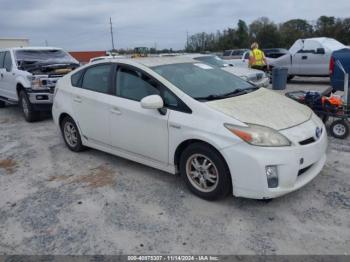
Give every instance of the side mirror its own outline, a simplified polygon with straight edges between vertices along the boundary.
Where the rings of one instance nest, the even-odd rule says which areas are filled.
[[[141,101],[141,107],[145,109],[159,109],[163,108],[164,104],[163,99],[158,95],[151,95],[144,97]]]
[[[323,48],[317,48],[316,53],[317,54],[325,54],[325,49]]]

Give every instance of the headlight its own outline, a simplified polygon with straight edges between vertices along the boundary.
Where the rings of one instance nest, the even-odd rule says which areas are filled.
[[[247,124],[247,127],[238,126],[230,124],[224,124],[225,127],[234,134],[239,137],[246,142],[252,145],[258,146],[273,147],[277,147],[290,146],[291,142],[283,135],[277,131],[271,128],[263,126],[251,124]]]
[[[27,77],[28,79],[31,83],[31,88],[35,90],[42,89],[47,89],[47,82],[42,78],[48,77],[46,76],[36,76],[32,75],[34,76],[29,76]]]

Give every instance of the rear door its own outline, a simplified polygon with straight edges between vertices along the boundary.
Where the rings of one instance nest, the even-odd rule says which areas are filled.
[[[110,141],[109,126],[109,114],[112,101],[111,76],[113,66],[110,62],[105,64],[99,64],[86,68],[81,80],[78,88],[74,88],[72,92],[73,98],[72,102],[75,119],[84,137],[91,142],[96,144],[109,145]]]

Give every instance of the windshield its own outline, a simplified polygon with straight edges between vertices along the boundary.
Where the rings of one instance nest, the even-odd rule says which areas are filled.
[[[222,60],[217,56],[201,56],[203,57],[198,57],[193,59],[198,60],[214,66],[220,67],[224,67],[228,65],[222,61],[224,60]]]
[[[28,62],[32,62],[48,64],[53,63],[58,64],[62,63],[67,64],[77,64],[77,61],[65,51],[58,49],[53,49],[51,50],[17,50],[15,53],[16,58],[17,62],[21,61]]]
[[[185,93],[194,98],[200,100],[208,100],[221,99],[227,97],[229,93],[239,92],[243,90],[254,90],[256,87],[234,75],[224,71],[220,68],[214,67],[201,63],[183,63],[179,64],[174,64],[157,66],[152,68],[152,69],[166,79]]]

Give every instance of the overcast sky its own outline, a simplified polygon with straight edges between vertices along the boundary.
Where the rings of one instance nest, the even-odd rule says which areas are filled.
[[[322,15],[334,16],[343,18],[350,16],[350,0],[264,0],[252,0],[248,1],[230,0],[0,0],[0,37],[29,37],[31,45],[45,45],[45,39],[52,46],[62,47],[70,51],[75,50],[105,50],[111,48],[111,43],[109,29],[109,17],[112,17],[114,27],[115,43],[117,48],[125,47],[146,46],[151,47],[156,44],[158,48],[168,48],[179,49],[183,48],[186,40],[186,30],[191,34],[198,32],[212,32],[236,25],[239,18],[245,20],[248,24],[257,18],[265,16],[277,23],[296,18],[302,18],[310,21],[315,20]]]

